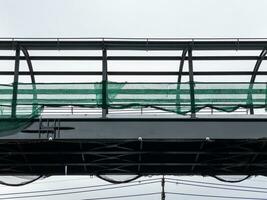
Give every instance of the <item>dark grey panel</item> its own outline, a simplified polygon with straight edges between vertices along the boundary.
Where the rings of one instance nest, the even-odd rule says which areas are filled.
[[[267,137],[267,122],[264,120],[224,120],[226,119],[218,120],[171,120],[164,119],[150,120],[129,120],[125,119],[121,120],[118,119],[114,120],[76,120],[70,120],[61,121],[60,126],[60,133],[58,137],[62,139],[137,139],[141,137],[144,139],[204,139],[208,137],[212,139],[255,139]],[[31,133],[20,133],[0,138],[3,139],[37,139],[40,137],[38,133],[39,122],[35,122],[25,130]],[[47,138],[47,134],[45,133],[40,135],[43,139]]]
[[[182,50],[186,48],[191,47],[196,50],[257,50],[261,50],[267,47],[267,42],[265,41],[209,41],[107,41],[103,41],[0,41],[0,50],[12,50],[17,43],[23,46],[29,50],[102,50],[104,46],[108,50]]]

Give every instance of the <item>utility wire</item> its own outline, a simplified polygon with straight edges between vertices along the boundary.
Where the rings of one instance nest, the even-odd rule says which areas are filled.
[[[67,192],[63,192],[51,194],[32,195],[16,196],[10,197],[6,197],[0,198],[2,200],[12,199],[29,198],[44,197],[53,196],[64,195],[73,194],[77,194],[91,192],[107,190],[117,189],[130,187],[137,186],[145,185],[147,184],[158,183],[161,181],[154,181],[154,182],[138,183],[130,185],[119,185],[111,187],[101,188],[96,189],[75,191]],[[12,193],[10,194],[4,194],[7,195],[12,195]],[[23,193],[18,193],[21,194]]]
[[[117,196],[101,197],[92,198],[86,199],[82,199],[85,200],[102,200],[107,199],[122,198],[136,197],[143,196],[149,196],[161,194],[160,192],[157,192],[153,193],[145,193],[141,194],[127,195]]]
[[[236,188],[224,187],[213,186],[203,185],[191,183],[175,182],[169,181],[165,181],[168,183],[179,184],[191,186],[202,187],[204,188],[217,189],[229,190],[243,192],[250,192],[263,193],[267,193],[267,191],[252,190],[246,189],[240,189]]]
[[[166,192],[166,194],[177,195],[189,196],[202,197],[218,198],[234,199],[250,200],[267,200],[267,198],[262,198],[248,197],[232,196],[228,196],[212,195],[199,194],[189,193],[182,193],[170,192]]]
[[[92,178],[88,176],[89,177],[75,178],[71,179],[71,178],[64,180],[49,180],[49,177],[46,178],[40,181],[33,182],[32,185],[43,184],[48,184],[52,183],[51,184],[59,182],[63,182],[76,181],[82,181],[94,178],[96,178],[100,179],[96,176],[92,177]],[[141,181],[131,181],[131,183],[136,182],[140,182],[147,181],[149,180],[143,180]],[[151,182],[153,180],[159,179],[158,180],[161,178],[150,178]],[[1,185],[0,183],[0,188],[2,187],[6,187],[6,185]]]
[[[191,183],[195,183],[204,184],[211,185],[226,186],[241,188],[259,189],[260,190],[267,190],[267,188],[263,187],[257,187],[249,186],[233,185],[227,184],[217,183],[213,183],[200,181],[196,181],[188,180],[180,179],[166,178],[167,180],[176,181],[181,181]]]
[[[76,187],[62,188],[56,189],[42,190],[30,191],[26,192],[22,192],[6,193],[0,194],[0,196],[9,195],[26,194],[40,193],[47,192],[67,191],[71,190],[84,189],[92,188],[105,187],[110,186],[117,187],[113,185],[115,184],[103,184],[99,185],[87,186]],[[161,179],[159,178],[153,178],[155,179],[141,180],[137,181],[133,181],[127,184],[139,183],[138,184],[140,185],[145,184],[145,182],[154,183],[155,182],[160,182]],[[130,185],[121,185],[121,187],[132,186]],[[149,183],[146,183],[147,184]]]

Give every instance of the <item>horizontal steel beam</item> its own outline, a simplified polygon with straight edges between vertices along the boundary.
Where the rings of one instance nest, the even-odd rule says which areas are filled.
[[[80,140],[129,140],[133,140],[137,141],[140,137],[146,141],[153,140],[162,140],[160,141],[169,140],[173,141],[176,140],[205,140],[206,138],[217,139],[259,139],[266,138],[267,120],[266,118],[258,118],[222,118],[221,119],[217,118],[198,118],[194,119],[186,118],[182,119],[176,118],[154,118],[149,119],[145,118],[110,118],[106,119],[96,118],[81,119],[77,118],[65,119],[61,118],[60,120],[62,129],[60,131],[60,139],[73,140],[71,139]],[[0,141],[11,140],[24,140],[47,139],[46,135],[43,135],[43,137],[39,138],[39,122],[37,118],[36,121],[22,132],[18,134],[9,135],[0,137]],[[60,119],[49,119],[52,121]]]
[[[107,60],[112,61],[125,61],[129,60],[134,61],[161,61],[159,60],[166,61],[175,61],[180,60],[183,58],[180,56],[109,56],[108,55]],[[102,56],[32,56],[28,57],[32,60],[47,61],[57,61],[55,60],[64,61],[72,61],[70,60],[77,61],[100,61],[102,60]],[[193,60],[204,61],[229,60],[255,60],[259,59],[259,56],[193,56],[192,58]],[[0,60],[13,60],[16,58],[13,56],[0,56]],[[26,60],[26,59],[23,55],[22,57],[21,55],[20,60]],[[188,57],[185,57],[185,60],[188,60]],[[264,58],[265,61],[267,58]]]
[[[175,76],[179,75],[179,72],[171,71],[111,71],[107,73],[109,74],[107,75],[116,76],[143,76],[141,75],[147,76],[151,75],[156,76]],[[63,75],[73,75],[77,76],[96,75],[102,75],[102,71],[36,71],[35,70],[34,75],[39,76],[47,76],[47,75],[51,76],[56,75],[54,76]],[[250,75],[249,76],[253,74],[253,72],[247,71],[203,71],[199,72],[195,71],[194,74],[196,76],[246,76]],[[14,75],[14,71],[0,71],[0,75]],[[20,73],[19,71],[19,75],[25,76],[26,75],[30,75],[30,72],[25,71],[21,71]],[[267,75],[267,71],[262,71],[257,74],[258,75]],[[180,74],[185,75],[189,75],[189,72],[183,72]]]
[[[17,43],[29,50],[102,50],[104,46],[108,50],[164,50],[182,50],[189,47],[195,50],[261,50],[267,47],[267,41],[147,41],[106,41],[108,40],[102,41],[53,41],[28,41],[24,40],[18,41],[19,40],[14,41],[0,41],[0,50],[13,50]]]
[[[113,163],[107,162],[98,162],[78,163],[80,162],[74,163],[56,163],[58,162],[50,163],[43,163],[39,162],[41,163],[0,163],[0,168],[3,167],[11,167],[9,166],[16,167],[26,167],[30,166],[33,167],[38,166],[43,167],[52,166],[50,167],[61,166],[121,166],[119,167],[128,166],[138,166],[136,165],[145,166],[189,166],[196,165],[194,166],[214,167],[222,167],[226,166],[237,167],[244,167],[248,166],[253,167],[267,167],[267,163],[235,163],[231,162],[227,163],[195,163],[191,162],[189,163],[185,162],[185,163],[180,162],[176,163],[172,162],[161,162],[163,163],[155,162],[144,163],[132,162],[111,162]]]
[[[254,155],[267,155],[267,152],[257,151],[249,151],[245,152],[240,150],[235,152],[236,151],[230,150],[232,151],[222,151],[218,152],[210,151],[108,151],[110,150],[104,151],[61,151],[63,152],[57,151],[35,151],[33,148],[33,151],[4,151],[3,149],[1,153],[0,151],[0,155],[7,155],[11,156],[12,155],[79,155],[83,154],[88,155],[134,155],[138,154],[147,155],[151,154],[160,155],[193,155],[197,154],[204,155],[215,155],[213,156],[220,155],[245,155],[249,156]]]

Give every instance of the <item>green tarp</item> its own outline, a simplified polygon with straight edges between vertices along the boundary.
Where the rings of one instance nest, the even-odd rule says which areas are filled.
[[[192,108],[190,92],[193,92],[195,99],[194,106],[197,112],[206,107],[210,107],[219,110],[230,112],[236,110],[237,108],[266,107],[266,83],[254,83],[252,88],[249,83],[204,83],[198,82],[194,83],[194,92],[190,90],[189,83],[182,83],[178,85],[177,83],[121,83],[109,82],[107,85],[107,98],[106,102],[108,107],[115,109],[146,107],[151,107],[181,114],[190,113]],[[103,107],[102,92],[102,83],[41,83],[35,84],[35,90],[32,89],[33,84],[19,83],[17,94],[17,116],[32,115],[33,105],[44,106],[66,106],[71,105],[87,107]],[[11,113],[13,87],[10,85],[0,85],[0,114],[1,118],[5,118],[10,117]]]
[[[128,83],[109,82],[106,84],[107,92],[106,107],[113,109],[136,108],[149,107],[183,115],[190,112],[193,108],[197,112],[202,109],[207,107],[226,112],[232,112],[239,108],[265,108],[267,104],[266,98],[267,92],[266,83],[255,83],[251,85],[248,83],[225,83],[213,82],[206,83],[198,82],[194,83],[194,90],[190,92],[190,83],[184,83],[179,84],[175,83],[146,83],[148,82]],[[102,108],[104,102],[102,98],[102,94],[103,83],[38,83],[34,85],[27,83],[18,83],[17,100],[13,106],[16,105],[16,116],[11,118],[13,85],[0,85],[0,132],[14,130],[25,127],[30,122],[32,118],[36,117],[40,114],[43,107],[48,106],[76,106]],[[195,102],[191,102],[192,93],[195,98]]]

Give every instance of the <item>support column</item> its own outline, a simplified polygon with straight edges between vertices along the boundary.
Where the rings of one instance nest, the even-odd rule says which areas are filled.
[[[102,118],[106,118],[106,115],[108,114],[107,97],[108,99],[107,94],[107,83],[108,79],[107,70],[107,50],[104,48],[102,51]]]
[[[187,52],[187,49],[184,49],[182,53],[182,55],[179,68],[179,72],[177,81],[176,92],[176,109],[177,115],[180,111],[181,113],[180,100],[180,88],[182,79],[182,75],[184,63]]]
[[[33,101],[32,114],[35,114],[37,107],[37,99],[36,84],[34,74],[32,62],[31,62],[29,53],[27,49],[22,46],[21,47],[22,53],[23,53],[26,59],[28,67],[30,74],[32,86],[33,92]]]
[[[195,104],[194,86],[194,82],[193,67],[192,53],[192,49],[190,48],[188,51],[188,56],[189,72],[189,77],[190,93],[191,109],[191,117],[194,118],[196,117]]]
[[[11,118],[16,118],[16,114],[17,100],[18,81],[19,77],[19,70],[20,54],[20,46],[18,45],[16,45],[15,62],[14,76],[13,83],[13,93],[12,97],[11,114]]]
[[[253,70],[253,73],[251,77],[250,82],[247,99],[248,103],[249,101],[250,107],[250,114],[253,115],[254,113],[253,103],[252,92],[255,80],[261,64],[265,57],[267,53],[267,50],[265,49],[264,48],[258,58]]]
[[[161,200],[165,200],[166,195],[165,194],[165,179],[164,175],[163,175],[161,183],[162,190],[161,195]]]

